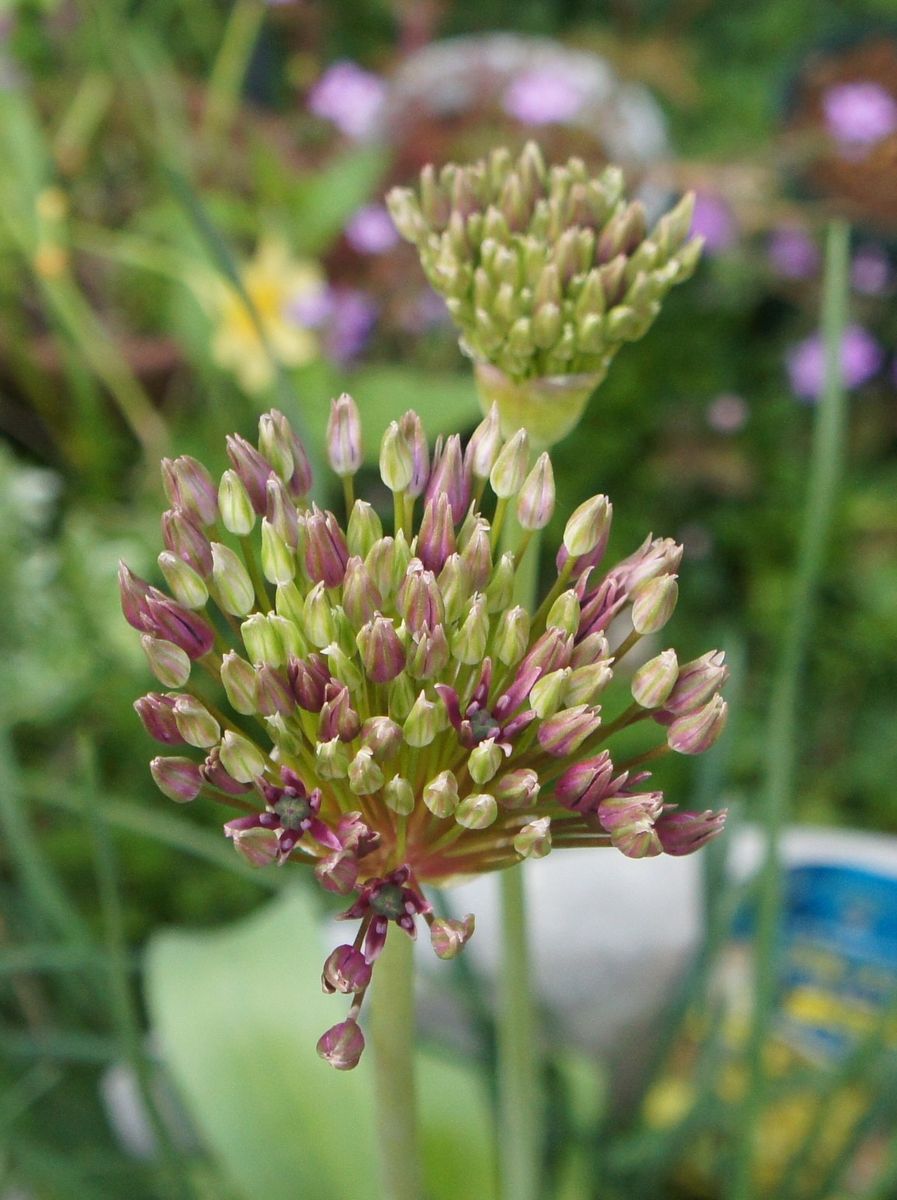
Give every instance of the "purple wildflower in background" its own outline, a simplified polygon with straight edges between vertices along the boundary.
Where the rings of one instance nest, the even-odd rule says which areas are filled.
[[[385,81],[379,76],[367,71],[348,59],[331,65],[312,88],[308,97],[308,109],[317,116],[330,120],[347,136],[355,140],[362,140],[372,134],[378,121],[386,90]]]
[[[359,289],[340,287],[331,290],[332,306],[324,336],[325,352],[331,360],[342,365],[351,361],[362,352],[374,328],[377,318],[377,307],[372,298]]]
[[[715,432],[725,435],[731,435],[739,432],[744,428],[749,418],[750,412],[747,402],[739,395],[732,393],[720,393],[708,406],[706,412],[707,423]]]
[[[394,247],[399,241],[399,235],[385,206],[378,204],[371,204],[358,209],[350,219],[345,229],[346,239],[351,247],[359,253],[373,255],[385,253]]]
[[[793,226],[783,226],[772,233],[768,249],[769,260],[774,270],[782,277],[795,280],[810,278],[818,272],[821,261],[820,251],[815,241],[804,229]]]
[[[826,90],[823,97],[823,108],[827,127],[834,138],[844,146],[870,146],[897,131],[897,101],[891,93],[878,83],[870,81],[857,81],[834,85]]]
[[[852,259],[850,275],[852,285],[855,291],[868,295],[881,295],[887,291],[892,281],[892,271],[888,256],[879,245],[867,245],[857,250]]]
[[[526,125],[540,125],[570,121],[577,115],[583,105],[584,97],[580,86],[554,68],[543,67],[525,71],[512,80],[502,97],[502,107],[507,114]]]
[[[821,335],[817,332],[792,347],[787,354],[786,365],[792,391],[798,399],[814,401],[822,394],[825,378],[825,348]],[[849,391],[856,388],[870,379],[881,369],[884,357],[882,349],[878,342],[861,326],[854,324],[845,329],[841,346],[841,366],[844,385]]]
[[[737,239],[737,225],[731,208],[723,198],[713,193],[705,192],[696,192],[694,210],[691,228],[691,235],[703,237],[705,248],[709,254],[719,253],[730,248]]]

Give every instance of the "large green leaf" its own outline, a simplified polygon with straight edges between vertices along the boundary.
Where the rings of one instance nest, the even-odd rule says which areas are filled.
[[[317,1057],[314,1044],[322,1031],[342,1018],[345,999],[325,996],[318,983],[325,950],[317,934],[318,914],[304,891],[288,889],[284,895],[240,923],[215,932],[169,931],[158,934],[149,947],[146,978],[150,1016],[169,1069],[208,1146],[246,1200],[378,1200],[371,1053],[354,1072],[336,1073]],[[464,1194],[487,1200],[493,1196],[493,1170],[486,1099],[474,1072],[464,1063],[422,1054],[419,1061],[428,1195],[435,1200],[453,1200]]]

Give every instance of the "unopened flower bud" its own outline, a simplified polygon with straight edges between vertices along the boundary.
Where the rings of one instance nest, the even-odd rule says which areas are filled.
[[[566,705],[571,706],[583,703],[592,705],[613,679],[613,671],[605,662],[596,662],[574,668],[567,684],[564,699]]]
[[[380,790],[384,783],[384,774],[374,758],[373,751],[367,747],[362,747],[350,763],[348,769],[348,777],[350,789],[357,795],[370,795]]]
[[[417,552],[426,569],[438,574],[442,570],[447,558],[455,552],[455,537],[451,505],[446,492],[441,492],[425,504],[418,536]]]
[[[203,782],[198,765],[185,757],[156,757],[150,763],[150,770],[157,787],[169,798],[178,803],[187,803],[196,798],[202,788]]]
[[[268,613],[267,622],[278,647],[277,660],[268,660],[272,666],[283,666],[287,664],[290,656],[303,654],[307,648],[303,642],[299,629],[295,623],[275,613]]]
[[[475,524],[461,551],[461,560],[474,590],[482,592],[493,577],[491,542],[488,523],[480,518]]]
[[[201,609],[208,601],[208,590],[201,576],[184,560],[171,552],[164,551],[158,555],[158,564],[174,597],[188,609]]]
[[[358,863],[354,853],[341,851],[329,855],[318,863],[314,869],[314,873],[317,880],[325,890],[341,895],[346,895],[356,887],[358,874]]]
[[[176,695],[168,695],[152,692],[135,701],[134,707],[147,733],[157,741],[167,745],[182,745],[186,740],[178,727],[175,714]]]
[[[372,968],[365,958],[363,953],[350,945],[341,945],[333,950],[325,962],[322,974],[322,987],[324,992],[332,994],[338,992],[344,994],[349,994],[364,990],[370,983]]]
[[[612,516],[612,506],[605,495],[597,495],[586,501],[577,508],[568,520],[564,530],[563,543],[570,556],[576,558],[588,554],[596,549],[608,537]]]
[[[207,536],[197,523],[199,519],[178,508],[164,512],[161,519],[162,536],[167,550],[190,565],[201,577],[206,578],[211,571],[212,563],[211,547]]]
[[[530,618],[528,612],[519,605],[505,611],[499,621],[495,639],[495,654],[502,664],[509,667],[517,665],[526,653],[530,632]]]
[[[690,854],[701,848],[723,831],[727,815],[727,810],[716,811],[708,810],[702,813],[683,811],[665,813],[657,820],[655,829],[664,853],[674,856],[682,856]]]
[[[294,500],[287,487],[279,477],[271,474],[266,483],[267,504],[266,518],[273,530],[290,551],[297,551],[300,539],[300,519]]]
[[[444,770],[424,786],[423,793],[423,802],[432,814],[439,818],[444,818],[453,814],[457,807],[459,798],[457,782],[455,776],[451,770]]]
[[[244,483],[234,469],[228,469],[222,475],[219,487],[218,498],[222,523],[229,532],[241,537],[246,536],[252,531],[256,520],[256,513]]]
[[[365,1047],[364,1035],[355,1020],[347,1020],[334,1026],[323,1034],[317,1044],[317,1053],[330,1065],[338,1070],[349,1070],[357,1066]]]
[[[439,918],[434,919],[430,927],[431,943],[435,953],[440,959],[449,960],[455,958],[472,936],[475,930],[475,918],[473,914],[467,914],[462,920]]]
[[[526,478],[529,455],[529,440],[526,430],[520,429],[504,445],[498,455],[489,476],[491,488],[499,499],[508,499],[516,495],[521,489]]]
[[[406,672],[402,672],[389,686],[388,711],[390,717],[398,722],[403,723],[409,714],[416,698],[415,684]]]
[[[175,688],[183,686],[189,678],[191,667],[189,656],[180,647],[169,641],[146,634],[141,636],[141,644],[151,669],[158,680],[166,687]]]
[[[279,844],[277,834],[274,830],[257,827],[245,829],[232,828],[230,821],[224,825],[225,834],[232,839],[235,850],[248,865],[254,868],[263,868],[277,861],[279,856]]]
[[[498,806],[493,795],[486,793],[472,793],[460,801],[454,815],[456,822],[464,828],[473,830],[486,828],[494,823],[498,815]]]
[[[575,591],[571,589],[564,592],[557,598],[549,611],[546,621],[546,628],[558,628],[568,635],[574,635],[578,630],[580,618],[580,601]]]
[[[313,506],[311,514],[306,518],[304,558],[306,571],[312,582],[322,582],[329,588],[335,588],[342,584],[349,555],[344,535],[334,515]]]
[[[728,706],[721,696],[716,694],[701,707],[676,718],[667,730],[667,742],[674,751],[683,754],[694,755],[702,753],[712,746],[724,730],[727,722]]]
[[[362,462],[361,423],[357,405],[349,394],[343,393],[340,397],[331,402],[331,410],[327,428],[327,453],[329,462],[334,472],[341,477],[352,476],[358,471]]]
[[[229,730],[225,732],[221,742],[220,753],[220,760],[226,771],[239,782],[250,783],[262,775],[266,764],[266,759],[256,745],[243,735]]]
[[[401,776],[397,776],[387,782],[383,790],[384,801],[391,810],[401,816],[407,816],[412,812],[415,806],[414,790],[409,782]]]
[[[293,580],[295,573],[295,562],[292,552],[267,518],[263,518],[261,524],[261,565],[264,576],[271,584],[285,584]]]
[[[363,745],[371,749],[375,759],[379,762],[387,761],[395,757],[401,748],[403,738],[401,729],[397,723],[386,716],[375,716],[364,721],[361,731],[361,740]]]
[[[729,674],[722,651],[713,650],[708,652],[697,659],[683,665],[679,672],[674,686],[663,704],[665,710],[678,716],[690,712],[704,704],[726,680]]]
[[[443,493],[448,499],[451,510],[453,523],[457,524],[463,520],[470,503],[471,487],[470,475],[464,463],[459,435],[450,435],[443,444],[441,439],[437,442],[432,469],[426,486],[426,499],[429,503]]]
[[[492,786],[492,790],[501,807],[510,811],[530,809],[537,803],[540,787],[537,773],[529,768],[520,768],[509,772],[496,781]]]
[[[164,640],[172,641],[187,653],[190,658],[195,660],[203,657],[211,650],[214,643],[214,631],[204,618],[152,588],[145,598],[146,631]]]
[[[272,471],[272,466],[265,457],[240,435],[229,435],[226,439],[227,452],[234,470],[244,485],[256,514],[261,516],[265,513],[267,505],[266,492],[266,482]]]
[[[598,728],[601,722],[600,715],[588,706],[581,704],[561,711],[541,723],[538,733],[539,743],[545,751],[556,757],[567,757],[575,752],[588,736]]]
[[[639,794],[620,794],[609,796],[600,802],[597,812],[600,823],[610,834],[613,845],[629,858],[655,857],[661,853],[661,846],[655,830],[655,823],[663,810],[663,794],[658,792]]]
[[[213,747],[200,769],[203,780],[216,789],[230,795],[243,795],[251,790],[251,784],[238,782],[225,770],[220,760],[220,752],[218,747]]]
[[[411,480],[406,490],[409,496],[416,497],[422,495],[426,487],[430,472],[429,465],[429,451],[426,437],[421,420],[416,411],[408,410],[399,421],[400,430],[411,450],[413,467]]]
[[[378,684],[390,682],[401,673],[405,665],[405,653],[391,620],[379,615],[364,625],[357,635],[357,646],[368,678]]]
[[[679,672],[678,661],[675,651],[668,649],[646,662],[634,674],[631,685],[632,696],[641,707],[651,709],[663,707],[675,683]]]
[[[217,744],[221,734],[219,724],[200,701],[189,695],[182,695],[177,698],[174,704],[174,715],[177,727],[184,741],[193,746],[205,749]]]
[[[316,772],[324,779],[332,779],[345,778],[348,773],[350,757],[346,745],[337,736],[328,741],[316,743],[315,752]]]
[[[631,618],[635,631],[642,635],[657,632],[665,626],[675,609],[678,598],[678,587],[675,576],[670,575],[661,575],[638,585],[634,591]]]
[[[571,668],[567,667],[549,673],[541,677],[532,687],[529,697],[530,706],[540,719],[545,719],[554,715],[563,707],[569,680],[572,674]]]
[[[516,567],[514,554],[506,551],[499,560],[485,588],[486,606],[488,613],[505,613],[513,597]]]
[[[439,706],[427,699],[425,691],[421,690],[405,720],[403,726],[404,737],[407,744],[416,748],[421,748],[430,744],[434,739],[439,731],[441,723]]]
[[[468,761],[468,770],[474,782],[481,786],[492,780],[504,760],[504,754],[493,738],[483,739],[471,752]]]
[[[253,585],[246,569],[241,560],[229,547],[217,542],[212,542],[213,563],[211,581],[216,602],[228,614],[244,617],[254,608],[255,596]]]
[[[216,488],[208,471],[200,462],[189,456],[180,456],[174,460],[162,459],[162,474],[165,490],[171,504],[197,517],[201,526],[211,525],[218,517]]]
[[[534,820],[525,825],[514,838],[513,843],[515,852],[523,858],[539,859],[547,856],[551,849],[550,817],[542,817]]]
[[[523,484],[517,500],[517,517],[522,528],[528,531],[536,531],[545,528],[551,520],[555,505],[555,486],[551,462],[548,453],[542,452]]]
[[[382,525],[376,512],[370,504],[362,500],[356,500],[349,516],[346,534],[348,548],[350,555],[366,558],[372,547],[382,536]]]
[[[447,558],[437,580],[444,604],[445,619],[450,625],[460,618],[472,593],[473,589],[469,574],[458,553],[454,553]]]
[[[314,647],[322,649],[333,642],[337,633],[336,623],[332,607],[325,584],[321,582],[316,584],[308,593],[304,602],[304,618],[303,627],[307,638]]]
[[[393,421],[388,427],[382,439],[380,455],[380,472],[382,480],[388,489],[394,493],[400,493],[406,491],[412,480],[414,472],[414,465],[411,449],[397,422]]]
[[[426,629],[419,634],[414,634],[407,649],[406,670],[413,679],[429,679],[438,676],[448,664],[450,657],[450,650],[443,625],[437,625],[433,631]]]
[[[351,625],[357,630],[372,619],[376,613],[383,609],[383,600],[363,560],[357,556],[351,556],[348,561],[343,585],[342,606]]]
[[[260,453],[283,481],[289,480],[293,474],[294,462],[292,448],[293,440],[292,431],[286,418],[275,409],[259,417],[259,432],[258,443]]]
[[[463,622],[453,635],[451,641],[451,652],[456,660],[467,665],[474,665],[482,662],[485,655],[489,632],[489,618],[486,608],[485,596],[480,592],[472,598],[467,614]]]
[[[489,478],[502,444],[498,406],[493,403],[487,415],[474,431],[465,450],[465,461],[473,477],[482,481]]]
[[[258,712],[264,717],[272,717],[276,715],[287,716],[296,709],[296,701],[284,671],[263,663],[258,669],[256,695]]]

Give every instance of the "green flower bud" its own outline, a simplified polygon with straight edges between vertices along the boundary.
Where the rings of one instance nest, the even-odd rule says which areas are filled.
[[[250,661],[257,665],[267,662],[274,666],[285,665],[285,658],[281,641],[267,617],[260,613],[254,613],[241,624],[241,635],[246,652]]]
[[[378,539],[371,548],[365,559],[365,565],[385,605],[391,600],[405,576],[410,557],[410,549],[403,532],[399,531],[395,537],[386,537]]]
[[[513,597],[516,563],[512,552],[506,552],[501,557],[486,587],[485,595],[487,612],[491,613],[500,612],[504,613],[510,604]]]
[[[221,679],[231,706],[235,711],[244,715],[253,715],[257,710],[257,677],[254,668],[234,651],[229,651],[223,658],[221,666]]]
[[[256,515],[247,490],[241,479],[234,470],[228,469],[222,475],[218,492],[219,507],[222,523],[227,531],[240,537],[249,535],[255,525]]]
[[[339,645],[333,643],[323,650],[327,657],[328,667],[333,676],[353,691],[361,688],[363,684],[363,676],[356,663],[354,658],[346,654]]]
[[[661,708],[669,696],[678,678],[679,670],[677,655],[673,649],[667,649],[641,666],[632,677],[631,689],[633,697],[640,706],[647,709]]]
[[[370,748],[377,762],[387,761],[395,757],[400,750],[403,742],[402,730],[396,722],[385,716],[376,716],[367,719],[364,723],[361,732],[361,738],[362,744]]]
[[[564,705],[568,682],[572,674],[571,668],[567,667],[550,673],[541,677],[532,687],[529,698],[530,706],[541,720],[556,714]]]
[[[505,611],[500,618],[495,638],[495,653],[499,661],[507,667],[515,666],[525,655],[529,643],[530,629],[530,616],[522,606],[516,606]]]
[[[201,576],[181,558],[164,550],[158,557],[158,563],[172,594],[181,604],[190,609],[201,609],[208,601],[208,590]]]
[[[421,690],[403,724],[404,738],[408,745],[417,748],[425,747],[433,741],[440,729],[440,706],[427,699],[425,691]]]
[[[399,775],[387,782],[383,790],[384,801],[391,810],[401,816],[407,816],[414,810],[415,804],[414,790],[408,781]]]
[[[490,781],[495,775],[504,760],[504,755],[501,749],[496,744],[494,738],[488,738],[479,743],[471,752],[468,761],[468,769],[471,777],[475,783],[482,786]]]
[[[526,477],[529,455],[529,438],[525,429],[519,429],[501,449],[490,474],[490,485],[496,496],[502,499],[507,499],[517,494],[521,489]]]
[[[520,768],[506,774],[493,785],[493,791],[499,804],[505,809],[513,811],[531,808],[537,803],[540,789],[538,774],[530,768]]]
[[[380,790],[384,783],[384,778],[382,770],[375,760],[372,750],[368,747],[362,747],[349,765],[348,770],[349,787],[355,795],[370,795]]]
[[[384,484],[394,493],[404,492],[412,481],[414,468],[412,451],[397,422],[392,421],[384,434],[381,445],[380,460],[380,471]]]
[[[347,778],[349,767],[349,751],[345,743],[337,737],[329,741],[315,743],[315,753],[316,773],[323,779],[334,779]]]
[[[182,695],[175,701],[174,714],[178,730],[185,742],[198,748],[206,749],[216,745],[221,735],[220,725],[200,701],[189,695]]]
[[[606,662],[599,661],[574,668],[567,685],[564,700],[566,706],[575,706],[581,704],[592,704],[613,679],[613,671]]]
[[[277,586],[275,596],[275,608],[276,614],[290,621],[300,628],[304,622],[304,599],[294,581],[291,580]]]
[[[263,518],[261,524],[261,566],[266,579],[273,584],[285,584],[293,580],[295,573],[295,561],[291,551],[266,518]]]
[[[389,686],[388,711],[391,718],[400,723],[404,722],[411,710],[416,698],[415,686],[411,679],[406,672],[402,672]]]
[[[366,557],[375,543],[382,537],[382,525],[376,512],[370,504],[362,500],[356,500],[350,513],[346,533],[347,544],[350,556]]]
[[[255,595],[253,586],[245,567],[240,559],[229,547],[217,542],[212,542],[213,567],[211,579],[215,601],[223,611],[231,615],[243,617],[250,613],[255,604]]]
[[[564,530],[563,543],[570,556],[575,558],[588,554],[596,548],[608,535],[612,516],[612,506],[606,496],[598,495],[592,497],[577,508],[568,520]]]
[[[307,648],[297,626],[294,622],[276,614],[272,613],[267,616],[268,623],[276,638],[280,649],[278,663],[273,663],[269,665],[285,665],[291,656],[300,656],[306,652]]]
[[[544,857],[551,851],[550,817],[543,817],[534,820],[525,825],[515,837],[513,843],[515,852],[523,858],[539,859]]]
[[[304,601],[303,627],[307,638],[314,647],[321,649],[331,644],[337,636],[337,624],[325,584],[321,582],[316,584],[309,592]]]
[[[457,781],[451,770],[445,770],[426,784],[423,790],[423,802],[432,814],[439,818],[445,818],[452,815],[457,808],[459,799]]]
[[[678,586],[674,575],[661,575],[637,585],[633,592],[633,602],[631,616],[634,629],[641,635],[657,632],[665,626],[675,609],[678,597]]]
[[[460,627],[453,633],[450,644],[453,657],[460,662],[469,665],[474,665],[482,662],[485,655],[489,632],[489,618],[487,613],[485,596],[477,593],[472,599],[466,616]]]
[[[448,624],[453,624],[460,619],[465,610],[473,590],[469,573],[458,553],[453,553],[447,559],[438,577],[437,582],[443,599],[445,610],[445,619]]]
[[[469,795],[460,802],[455,812],[455,819],[458,824],[467,829],[483,829],[493,824],[498,816],[498,808],[495,798],[487,793]]]
[[[475,918],[473,914],[467,914],[463,920],[435,918],[430,928],[431,943],[435,953],[440,959],[447,960],[456,958],[475,931]]]
[[[579,627],[580,613],[580,601],[575,591],[571,589],[562,593],[554,603],[549,611],[546,623],[546,628],[557,628],[569,635],[574,635]]]
[[[522,528],[529,531],[535,531],[544,528],[550,522],[555,506],[555,487],[552,466],[548,453],[543,451],[524,482],[517,500],[517,512],[518,520]]]
[[[164,639],[155,638],[145,633],[141,638],[141,644],[152,672],[163,685],[169,688],[178,688],[183,686],[189,678],[191,669],[191,660],[184,650],[175,644]]]
[[[257,746],[243,735],[227,730],[222,739],[219,755],[221,763],[228,774],[241,783],[251,783],[264,773],[266,759]]]

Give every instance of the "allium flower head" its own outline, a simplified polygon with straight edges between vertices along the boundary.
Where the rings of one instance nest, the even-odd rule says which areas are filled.
[[[648,232],[643,204],[624,199],[622,171],[612,165],[594,177],[582,159],[571,158],[566,165],[547,168],[535,143],[529,143],[515,161],[505,149],[493,151],[489,158],[467,166],[424,167],[418,191],[395,187],[386,198],[399,233],[417,247],[427,279],[442,296],[460,332],[462,348],[476,361],[481,392],[500,403],[503,431],[509,435],[523,423],[539,445],[549,446],[574,426],[590,393],[603,378],[614,355],[625,342],[638,340],[652,324],[668,291],[693,273],[700,253],[701,239],[689,239],[694,197],[687,196]],[[516,410],[520,400],[513,388],[522,382],[542,381],[548,391],[539,400],[548,415],[540,421]],[[569,415],[561,410],[561,390],[573,378],[583,396],[572,404]],[[489,374],[498,371],[512,386],[503,390]]]
[[[643,665],[629,682],[614,681],[615,667],[644,633],[657,633],[673,614],[681,546],[649,536],[629,558],[603,568],[613,508],[603,495],[585,502],[567,520],[553,587],[535,612],[513,604],[514,579],[532,532],[550,520],[555,486],[547,453],[530,468],[526,433],[503,440],[493,411],[464,448],[457,436],[438,443],[431,458],[419,418],[411,411],[388,428],[381,446],[380,474],[395,498],[391,528],[364,499],[353,500],[345,521],[310,500],[311,478],[304,449],[281,412],[262,416],[257,446],[237,435],[228,439],[229,467],[218,482],[191,457],[165,461],[164,482],[172,507],[163,517],[162,589],[120,567],[122,606],[162,687],[134,705],[147,732],[165,747],[150,769],[162,793],[181,804],[208,796],[237,810],[223,830],[246,861],[263,869],[290,862],[310,867],[322,888],[349,898],[343,919],[356,923],[354,937],[333,951],[324,965],[323,988],[353,997],[349,1015],[321,1038],[321,1055],[340,1069],[355,1065],[364,1045],[356,1019],[386,937],[414,936],[423,920],[439,957],[456,955],[473,932],[474,919],[436,920],[425,890],[460,877],[507,868],[565,847],[614,846],[629,857],[688,853],[722,830],[724,814],[675,813],[642,765],[664,750],[696,755],[712,744],[725,725],[726,706],[718,692],[728,673],[719,651],[683,664],[670,648]],[[328,459],[343,481],[359,467],[362,434],[357,406],[345,394],[335,401],[328,429]],[[656,733],[656,746],[628,761],[614,749],[614,734],[640,721]],[[496,536],[512,503],[525,532],[516,549],[501,551]],[[614,631],[628,615],[631,633],[619,641]]]

